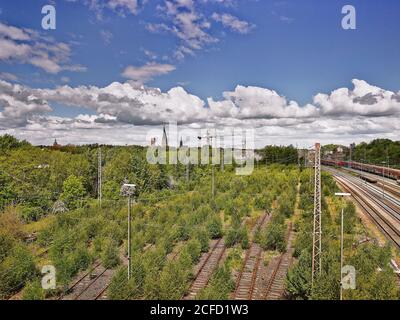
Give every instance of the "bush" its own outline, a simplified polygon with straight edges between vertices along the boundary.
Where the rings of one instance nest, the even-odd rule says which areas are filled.
[[[105,268],[112,268],[119,264],[120,262],[118,254],[118,247],[115,241],[108,239],[107,239],[104,244],[102,248],[101,258],[102,264]]]
[[[221,220],[219,216],[216,215],[211,218],[211,219],[207,224],[207,230],[211,238],[214,239],[222,237],[222,224]]]
[[[230,293],[234,290],[235,286],[234,282],[231,278],[231,274],[230,270],[227,266],[219,267],[213,275],[208,286],[199,292],[199,293],[196,297],[197,300],[225,300],[229,299]]]
[[[209,249],[209,239],[208,235],[206,231],[202,229],[196,232],[195,237],[199,242],[200,244],[200,248],[201,252],[207,252]]]
[[[40,219],[41,216],[42,218],[43,212],[42,208],[38,207],[22,206],[20,209],[20,217],[23,221],[27,222],[36,221]]]
[[[0,266],[0,297],[5,297],[15,292],[21,288],[25,283],[34,277],[37,272],[33,258],[33,257],[27,248],[20,244],[18,244],[13,247],[8,257],[4,259]]]
[[[41,286],[41,282],[37,279],[28,283],[25,287],[23,291],[23,294],[22,299],[25,300],[44,300],[45,298],[45,292]]]
[[[244,249],[248,248],[249,244],[248,236],[246,230],[243,226],[242,228],[231,228],[229,229],[225,238],[225,243],[227,247],[231,247],[238,243],[242,243],[242,248]]]
[[[261,240],[261,246],[262,246],[264,250],[277,250],[281,252],[284,252],[286,248],[286,241],[285,237],[286,231],[286,225],[282,224],[275,223],[271,221],[266,228],[263,236]]]

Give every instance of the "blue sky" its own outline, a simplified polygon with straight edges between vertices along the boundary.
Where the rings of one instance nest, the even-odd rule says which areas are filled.
[[[26,59],[0,58],[0,73],[11,81],[10,74],[14,76],[14,82],[28,87],[53,89],[58,86],[67,85],[73,88],[83,85],[103,88],[114,82],[122,83],[128,80],[158,88],[163,92],[177,86],[183,86],[187,92],[205,101],[209,96],[218,101],[223,99],[223,92],[234,91],[237,85],[267,88],[290,100],[294,100],[301,106],[313,102],[313,97],[319,93],[329,94],[339,88],[353,88],[352,79],[361,79],[374,86],[397,93],[400,88],[400,43],[397,38],[400,27],[400,2],[396,0],[351,0],[343,1],[299,0],[267,1],[245,0],[196,0],[188,10],[191,0],[171,0],[176,14],[167,14],[167,0],[129,1],[133,7],[111,5],[123,0],[37,0],[33,1],[19,0],[8,1],[0,0],[0,22],[8,26],[38,31],[42,37],[51,37],[51,44],[64,43],[68,45],[69,55],[62,61],[56,61],[62,69],[50,72],[43,65],[33,64]],[[90,115],[99,113],[91,108],[76,105],[72,108],[61,99],[56,99],[51,105],[53,115],[71,117],[83,113]],[[49,3],[54,4],[57,11],[57,30],[42,30],[41,25],[41,7]],[[342,7],[349,3],[357,9],[357,30],[345,30],[341,29]],[[182,12],[189,11],[196,15],[195,25],[198,29],[175,32],[176,20]],[[138,76],[143,67],[151,65],[155,70],[152,75]],[[194,31],[204,32],[192,43],[189,38]],[[181,46],[192,52],[179,56],[178,51]],[[223,24],[222,15],[233,18]],[[126,72],[129,66],[135,68],[133,73]]]

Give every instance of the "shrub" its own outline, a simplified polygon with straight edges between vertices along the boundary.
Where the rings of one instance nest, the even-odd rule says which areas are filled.
[[[208,286],[199,292],[196,299],[201,300],[225,300],[229,299],[230,293],[234,290],[235,284],[231,278],[231,274],[230,270],[227,266],[223,266],[218,268],[212,277]]]
[[[9,256],[1,263],[0,268],[0,297],[4,297],[9,295],[13,293],[19,289],[28,281],[34,277],[37,271],[34,262],[33,257],[27,248],[21,244],[16,244],[11,251]]]
[[[207,230],[209,234],[212,239],[220,238],[222,235],[222,224],[221,220],[219,216],[216,215],[212,217],[207,224]]]
[[[284,252],[286,248],[286,242],[285,238],[286,228],[284,224],[281,224],[275,223],[271,221],[266,228],[263,236],[261,240],[261,246],[262,246],[264,250],[279,250],[280,252]]]
[[[25,300],[44,300],[45,298],[45,292],[41,286],[40,280],[36,279],[37,280],[30,281],[25,287],[23,291],[23,294],[22,299]]]
[[[102,248],[101,258],[102,264],[105,268],[112,268],[119,264],[120,262],[118,254],[118,248],[116,242],[110,239],[107,239],[104,244]]]

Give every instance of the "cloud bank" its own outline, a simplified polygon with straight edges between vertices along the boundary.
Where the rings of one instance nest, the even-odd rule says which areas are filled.
[[[138,141],[144,136],[143,128],[160,125],[174,120],[184,127],[201,128],[212,126],[222,129],[226,126],[248,128],[255,128],[259,146],[271,143],[294,143],[305,144],[316,139],[329,142],[341,142],[386,137],[398,140],[397,133],[400,129],[400,94],[371,85],[365,81],[353,79],[354,88],[339,88],[328,94],[320,93],[313,97],[312,103],[301,106],[295,101],[290,101],[275,91],[267,88],[239,85],[232,91],[225,91],[219,101],[209,97],[206,101],[180,87],[175,87],[163,93],[160,89],[146,87],[133,82],[120,83],[116,82],[104,87],[88,86],[73,87],[66,85],[51,89],[36,89],[0,80],[0,133],[11,133],[23,137],[27,134],[34,143],[44,143],[43,138],[49,143],[50,137],[62,137],[72,143],[95,142],[107,141],[119,144],[131,143],[132,135],[120,134],[124,131],[141,132],[134,140],[144,145],[147,141]],[[54,116],[52,107],[55,103],[71,107],[87,108],[88,112],[74,117],[66,117]]]

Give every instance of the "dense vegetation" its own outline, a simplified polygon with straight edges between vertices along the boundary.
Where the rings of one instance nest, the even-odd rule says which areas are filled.
[[[301,215],[296,223],[297,235],[295,243],[295,255],[297,261],[288,274],[287,279],[287,291],[290,299],[339,299],[340,285],[340,217],[339,212],[344,204],[344,265],[353,265],[356,270],[356,290],[344,290],[344,299],[398,299],[400,294],[396,283],[396,276],[388,264],[392,255],[390,246],[381,247],[374,242],[359,243],[365,236],[370,236],[360,222],[356,214],[354,205],[350,202],[343,204],[341,199],[332,197],[337,188],[332,178],[326,174],[322,175],[323,194],[322,203],[322,249],[323,253],[322,260],[322,274],[316,278],[313,289],[311,285],[312,227],[313,211],[313,187],[308,170],[302,172],[300,179],[301,180],[299,209],[301,210]]]
[[[368,143],[364,142],[356,145],[351,157],[353,161],[357,161],[379,165],[385,165],[385,167],[388,163],[391,167],[400,168],[400,141],[394,141],[387,139],[376,139]],[[323,146],[322,151],[335,151],[338,145],[331,144]],[[344,147],[342,146],[345,156],[345,160],[350,160],[350,150],[348,146]]]
[[[297,164],[299,159],[298,158],[298,150],[291,145],[289,146],[267,146],[262,149],[256,151],[262,158],[261,162],[268,164],[272,163],[285,164]],[[301,162],[302,163],[304,162],[304,158]]]
[[[296,148],[265,147],[265,161],[286,163],[261,166],[250,176],[235,176],[235,165],[226,165],[224,171],[217,165],[215,169],[215,194],[211,194],[211,166],[190,166],[190,180],[186,180],[186,167],[182,165],[149,165],[146,160],[146,149],[134,146],[118,147],[102,146],[103,198],[101,207],[97,200],[97,176],[98,146],[35,147],[26,142],[21,142],[10,136],[2,136],[0,143],[0,297],[5,298],[23,289],[23,299],[40,299],[61,293],[79,272],[90,268],[99,260],[103,266],[117,269],[107,293],[110,299],[179,299],[186,294],[194,275],[193,268],[203,253],[209,251],[210,240],[224,237],[228,253],[224,262],[213,276],[207,287],[198,295],[197,299],[228,299],[234,287],[232,274],[240,268],[244,251],[254,239],[264,250],[278,254],[285,251],[289,219],[293,221],[297,234],[294,253],[298,261],[288,275],[287,290],[292,299],[336,299],[338,294],[338,217],[333,213],[339,211],[340,203],[330,197],[337,187],[329,176],[323,175],[324,197],[323,201],[324,219],[324,271],[312,292],[310,284],[310,261],[313,191],[309,170],[300,170],[290,163],[297,163]],[[394,298],[397,293],[392,281],[393,273],[386,267],[391,255],[390,248],[380,248],[373,244],[365,244],[353,249],[352,244],[361,236],[361,228],[351,203],[346,205],[346,263],[354,265],[359,270],[357,290],[346,292],[347,298]],[[138,185],[138,194],[132,207],[132,277],[128,282],[126,277],[127,233],[126,223],[127,201],[120,194],[120,186],[125,180]],[[46,264],[53,264],[57,271],[57,290],[44,292],[40,284],[40,268]],[[265,212],[272,213],[271,221],[252,238],[250,232],[257,218]],[[294,215],[298,190],[300,215]]]

